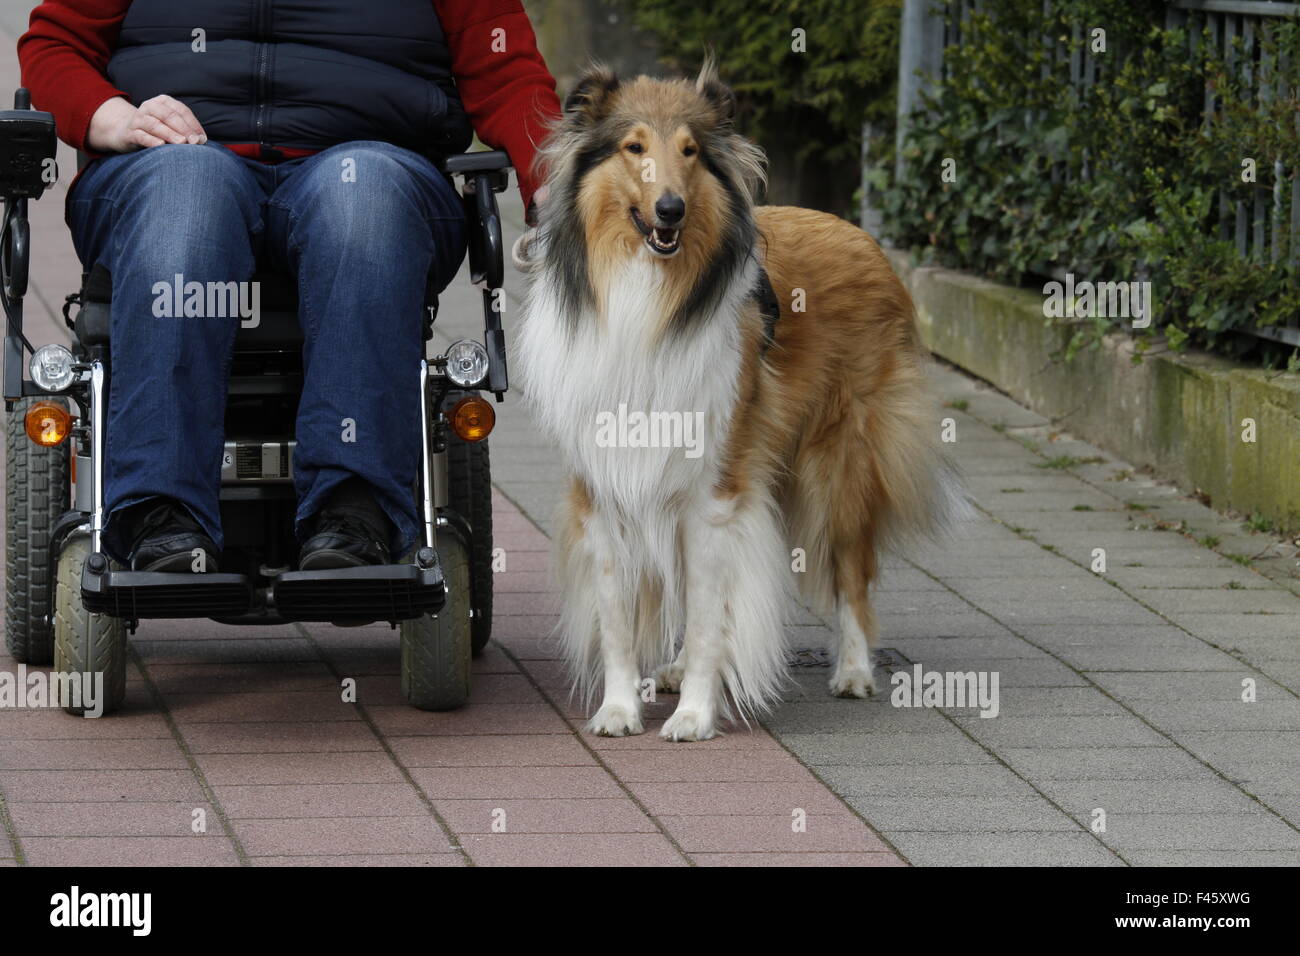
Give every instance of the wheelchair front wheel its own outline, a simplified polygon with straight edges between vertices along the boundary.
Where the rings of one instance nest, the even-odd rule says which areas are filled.
[[[457,709],[465,704],[469,698],[472,649],[470,574],[470,556],[458,536],[448,531],[439,531],[437,538],[437,550],[447,590],[446,602],[440,613],[400,622],[401,680],[403,695],[412,706],[422,710],[441,711]]]
[[[57,572],[54,629],[54,669],[58,674],[83,675],[80,680],[103,678],[97,688],[102,696],[102,715],[118,710],[125,696],[127,641],[126,623],[120,619],[86,611],[81,594],[82,568],[90,552],[90,540],[83,536],[68,541],[60,555]],[[80,704],[63,706],[69,714],[82,715],[89,711],[84,696]]]
[[[31,443],[25,431],[25,414],[36,399],[23,398],[6,417],[6,644],[15,661],[38,665],[50,664],[52,653],[52,626],[46,615],[50,602],[49,546],[51,529],[61,514],[68,509],[70,494],[68,442],[48,449]]]
[[[492,492],[489,449],[489,440],[466,442],[452,433],[448,434],[447,457],[449,507],[468,522],[472,531],[469,556],[473,601],[475,611],[471,624],[473,656],[479,657],[490,640],[492,626],[493,572]],[[451,390],[444,402],[444,412],[466,395],[477,395],[477,391]]]

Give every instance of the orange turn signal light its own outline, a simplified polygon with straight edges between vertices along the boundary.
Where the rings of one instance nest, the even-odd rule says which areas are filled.
[[[54,447],[65,441],[71,431],[72,421],[71,415],[62,404],[51,401],[39,401],[32,405],[25,413],[25,430],[30,440],[35,444],[46,447]]]
[[[453,406],[450,416],[451,426],[456,435],[464,441],[477,442],[487,438],[495,425],[495,412],[490,403],[477,395],[471,395],[463,398]]]

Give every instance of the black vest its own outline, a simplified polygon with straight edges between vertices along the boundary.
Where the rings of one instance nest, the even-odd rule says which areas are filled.
[[[382,140],[436,157],[465,151],[473,134],[452,77],[450,51],[431,0],[133,0],[121,28],[117,50],[108,64],[108,78],[136,104],[165,93],[187,104],[214,143],[260,143],[268,152],[280,147],[318,150],[352,140]]]

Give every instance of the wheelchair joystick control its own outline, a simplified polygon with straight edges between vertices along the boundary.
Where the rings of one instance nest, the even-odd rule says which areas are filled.
[[[107,562],[103,554],[96,552],[89,555],[86,560],[86,566],[92,573],[99,574],[103,573],[107,568]]]
[[[426,569],[431,568],[434,564],[436,560],[436,554],[433,549],[426,547],[422,547],[417,552],[415,557],[417,562],[421,568]]]

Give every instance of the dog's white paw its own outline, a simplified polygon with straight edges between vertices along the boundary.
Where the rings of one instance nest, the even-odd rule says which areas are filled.
[[[684,671],[684,666],[675,662],[657,668],[654,675],[657,691],[665,693],[679,693]]]
[[[643,722],[638,708],[621,704],[607,703],[602,705],[588,723],[587,729],[599,736],[616,737],[641,734],[644,730]]]
[[[855,667],[844,667],[836,669],[829,683],[831,693],[835,696],[845,698],[865,698],[873,695],[876,691],[876,686],[872,672],[869,668]]]
[[[673,714],[665,723],[660,733],[661,738],[677,742],[706,740],[716,736],[717,732],[713,718],[693,709],[686,709],[679,706]]]

